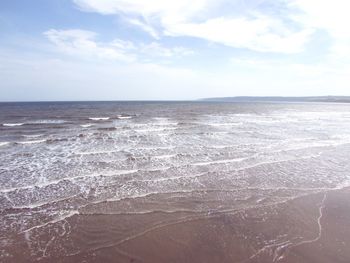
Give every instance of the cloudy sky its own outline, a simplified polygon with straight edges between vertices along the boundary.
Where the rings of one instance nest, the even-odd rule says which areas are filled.
[[[289,96],[328,95],[350,95],[350,15],[350,2],[345,0],[131,0],[0,0],[0,101],[65,100],[172,100],[211,97],[248,95],[259,96],[281,95]]]

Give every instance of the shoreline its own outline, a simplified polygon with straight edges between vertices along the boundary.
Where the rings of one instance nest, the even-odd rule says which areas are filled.
[[[350,186],[344,188],[309,194],[277,204],[270,205],[233,212],[217,212],[206,216],[184,211],[165,213],[158,211],[146,214],[121,214],[117,215],[109,214],[77,214],[58,223],[65,232],[69,230],[71,239],[66,240],[67,244],[63,244],[64,239],[60,240],[52,238],[52,232],[56,224],[51,224],[41,229],[34,229],[31,234],[25,233],[27,240],[23,240],[23,235],[18,235],[18,243],[11,250],[15,251],[16,256],[7,262],[21,262],[28,261],[33,262],[40,258],[39,262],[176,262],[228,262],[251,263],[280,262],[287,263],[298,262],[303,263],[350,262],[350,253],[345,249],[350,242],[350,205],[347,201],[350,196]],[[46,244],[45,251],[35,257],[28,255],[28,241],[33,236],[41,240],[42,244]],[[56,241],[58,245],[65,247],[65,256],[60,255],[58,247],[54,247]],[[30,247],[37,250],[41,247]]]

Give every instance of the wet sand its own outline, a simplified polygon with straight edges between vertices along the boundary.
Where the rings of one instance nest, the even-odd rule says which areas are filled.
[[[350,253],[349,249],[350,239],[350,188],[345,188],[300,197],[283,203],[233,211],[204,213],[195,213],[187,211],[175,211],[169,212],[157,211],[134,214],[126,214],[121,208],[131,204],[127,202],[117,204],[109,203],[109,210],[118,209],[122,212],[118,214],[85,214],[76,215],[63,221],[30,231],[30,236],[28,233],[17,237],[17,243],[9,250],[15,257],[7,258],[6,262],[95,262],[193,262],[260,262],[282,262],[286,263],[305,262],[325,263],[334,262],[350,262]],[[28,245],[32,251],[37,251],[37,255],[30,255],[28,251]],[[34,238],[42,243],[29,243]],[[146,200],[139,199],[140,204]]]

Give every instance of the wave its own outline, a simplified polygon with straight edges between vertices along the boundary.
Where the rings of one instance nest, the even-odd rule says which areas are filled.
[[[209,173],[205,172],[203,173],[191,175],[179,176],[167,177],[154,179],[134,180],[128,182],[161,182],[175,180],[180,180],[193,178],[197,178],[205,175]]]
[[[6,123],[2,124],[3,126],[8,127],[12,127],[21,126],[25,124],[26,123]]]
[[[236,158],[234,159],[229,159],[213,161],[203,162],[196,163],[192,163],[191,165],[196,166],[203,166],[215,164],[221,164],[237,162],[241,162],[248,159],[249,158]]]
[[[22,135],[23,137],[28,138],[37,138],[43,136],[43,134],[34,134],[32,135]]]
[[[119,115],[118,114],[117,119],[131,119],[132,117],[133,116],[125,115]]]
[[[37,140],[27,141],[16,142],[16,144],[25,144],[23,145],[29,144],[33,144],[42,143],[48,141],[45,139],[41,140]]]
[[[64,120],[56,120],[44,119],[43,120],[39,120],[29,121],[25,123],[27,124],[62,124],[68,122]]]
[[[168,127],[166,128],[154,128],[140,129],[136,129],[133,131],[140,132],[153,132],[164,131],[175,130],[178,128],[174,127]]]
[[[110,117],[90,117],[87,119],[91,120],[96,121],[105,121],[110,119]]]
[[[213,149],[221,149],[230,148],[237,147],[237,145],[210,145],[205,147],[208,147],[206,148]]]
[[[89,124],[91,123],[87,124],[81,124],[80,127],[85,128],[87,128],[93,126],[93,124]]]
[[[140,171],[149,172],[164,171],[168,170],[172,168],[172,166],[163,166],[161,167],[153,167],[140,170]]]
[[[178,122],[158,122],[156,123],[152,123],[153,125],[160,126],[174,126],[178,125]]]
[[[109,151],[105,150],[107,151],[96,151],[80,152],[75,152],[75,155],[92,155],[105,154],[109,154],[118,152],[121,150],[107,150]]]
[[[115,127],[104,127],[102,128],[98,128],[98,130],[103,131],[114,131],[118,129]]]
[[[315,148],[319,148],[332,147],[340,146],[350,144],[350,140],[348,139],[346,140],[342,140],[338,141],[334,140],[325,141],[313,142],[291,143],[276,145],[270,145],[264,148],[269,150],[269,151],[273,149],[272,153],[277,153],[293,151],[304,150]],[[302,140],[294,139],[296,140],[290,140],[296,142]],[[281,150],[273,150],[277,147]]]
[[[142,147],[142,146],[137,147],[138,150],[160,150],[175,149],[176,147],[177,146],[172,146],[168,145],[170,146],[146,146]]]
[[[151,124],[161,126],[165,125],[164,126],[170,125],[168,126],[173,125],[178,125],[178,122],[174,122],[174,121],[167,118],[162,118],[156,117],[152,119],[156,121]]]
[[[59,124],[66,123],[66,121],[64,120],[34,120],[32,121],[28,121],[21,123],[6,123],[2,124],[3,126],[8,127],[13,127],[25,125],[29,125],[44,124]]]
[[[158,121],[168,121],[169,119],[170,118],[162,117],[154,117],[151,119]]]
[[[68,218],[73,217],[71,216],[78,215],[80,211],[74,210],[70,211],[65,211],[60,215],[56,218],[45,223],[34,226],[22,231],[21,233],[25,233],[30,231],[36,229],[47,226],[51,224],[54,224],[67,219]]]
[[[165,159],[172,158],[177,156],[177,154],[170,154],[168,155],[164,155],[152,156],[152,158],[159,159]]]
[[[101,173],[103,172],[84,175],[79,175],[71,177],[64,177],[56,180],[48,181],[43,183],[39,183],[31,185],[15,187],[4,189],[0,189],[0,193],[5,193],[14,192],[20,190],[24,190],[36,188],[41,188],[57,184],[64,181],[70,181],[92,177],[100,177],[98,176],[105,177],[110,177],[119,175],[123,175],[132,174],[137,172],[140,170],[120,170],[116,171],[112,171]],[[34,206],[38,206],[37,204]]]
[[[61,142],[65,142],[69,140],[68,138],[57,138],[53,139],[47,139],[46,142],[49,143]]]
[[[212,126],[220,127],[225,126],[239,126],[243,124],[242,122],[230,123],[208,123],[200,122],[197,124]]]
[[[5,146],[9,144],[9,142],[0,142],[0,147]]]

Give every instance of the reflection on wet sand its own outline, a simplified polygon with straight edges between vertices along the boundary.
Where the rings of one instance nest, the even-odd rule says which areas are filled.
[[[144,204],[152,206],[152,201],[147,201],[141,198],[137,201],[127,201],[123,204],[112,202],[107,209],[109,214],[97,213],[91,214],[82,212],[65,220],[48,225],[17,236],[17,249],[13,251],[13,262],[25,262],[27,257],[17,250],[21,247],[26,251],[28,246],[38,246],[30,249],[37,251],[37,258],[44,262],[205,262],[325,262],[349,262],[350,254],[347,248],[350,241],[350,228],[348,223],[350,219],[350,206],[348,202],[350,195],[350,187],[302,196],[285,202],[223,212],[215,211],[205,213],[185,211],[156,211],[133,213],[123,212],[121,207]],[[32,238],[36,240],[41,239],[40,243],[30,243]],[[106,205],[100,204],[101,208]]]

